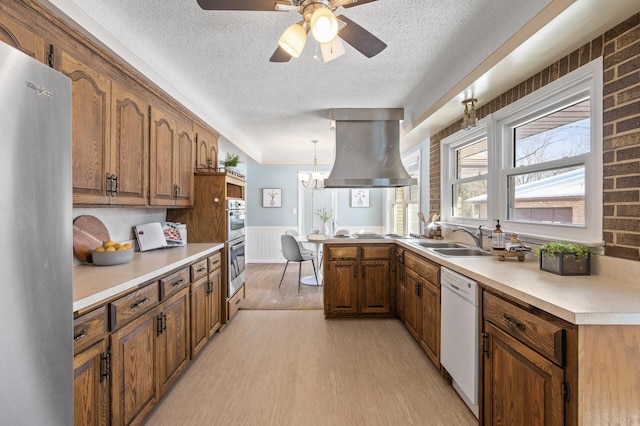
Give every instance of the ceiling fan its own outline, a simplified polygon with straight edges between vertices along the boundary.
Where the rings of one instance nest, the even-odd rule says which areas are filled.
[[[311,31],[314,38],[320,43],[325,61],[332,60],[345,52],[340,39],[345,41],[368,58],[375,56],[387,47],[385,43],[359,25],[343,15],[335,16],[334,11],[340,7],[348,8],[372,2],[377,0],[197,0],[200,7],[205,10],[268,11],[294,11],[299,13],[303,16],[303,20],[288,27],[278,41],[279,46],[270,58],[270,62],[287,62],[293,57],[298,57],[301,53],[306,42],[307,33]]]

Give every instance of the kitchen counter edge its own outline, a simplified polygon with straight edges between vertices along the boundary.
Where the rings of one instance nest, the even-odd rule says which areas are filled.
[[[97,266],[90,264],[85,264],[74,266],[73,271],[73,311],[77,312],[104,302],[137,286],[216,252],[224,248],[224,243],[195,243],[180,247],[169,248],[143,252],[134,252],[132,261],[126,264],[110,266]]]

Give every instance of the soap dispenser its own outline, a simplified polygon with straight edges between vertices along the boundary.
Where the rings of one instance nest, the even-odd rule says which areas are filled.
[[[503,250],[505,249],[504,238],[504,234],[502,230],[500,225],[499,220],[495,219],[497,223],[495,228],[492,232],[492,241],[491,245],[492,249],[499,250]]]

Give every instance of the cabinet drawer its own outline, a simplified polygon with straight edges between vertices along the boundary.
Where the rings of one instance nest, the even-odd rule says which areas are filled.
[[[358,257],[358,246],[338,246],[326,247],[325,250],[328,251],[328,258],[332,260],[356,260]]]
[[[377,259],[384,259],[389,260],[391,256],[391,246],[380,246],[362,245],[362,260]]]
[[[104,337],[107,331],[106,327],[107,323],[106,318],[106,305],[75,318],[74,323],[73,337],[74,341],[74,354],[83,350]]]
[[[488,292],[483,292],[483,315],[485,319],[527,345],[560,366],[565,366],[565,329],[560,325],[533,314],[511,303]]]
[[[240,307],[245,297],[244,286],[228,301],[228,307],[227,311],[229,321],[233,317]]]
[[[222,261],[221,256],[222,258],[221,252],[217,252],[208,258],[208,264],[209,272],[210,272],[219,268],[222,266]]]
[[[208,259],[203,259],[194,263],[190,266],[190,270],[191,282],[194,282],[206,275],[208,272]]]
[[[404,261],[405,267],[410,269],[433,284],[439,287],[440,286],[439,277],[440,267],[436,265],[424,258],[417,256],[407,250],[404,254]]]
[[[110,303],[110,329],[112,331],[130,321],[158,304],[159,301],[158,286],[156,281],[127,295],[120,298],[115,301]]]
[[[165,277],[160,280],[160,300],[163,300],[167,298],[178,291],[182,288],[190,283],[190,272],[189,268],[184,268],[180,270],[169,275]],[[197,263],[205,262],[205,272],[202,276],[206,273],[206,259]]]

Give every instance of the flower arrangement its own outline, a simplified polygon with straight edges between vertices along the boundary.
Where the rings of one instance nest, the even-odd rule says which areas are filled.
[[[323,223],[326,223],[333,218],[333,214],[332,210],[328,210],[324,208],[323,208],[316,210],[316,214],[320,219]]]

